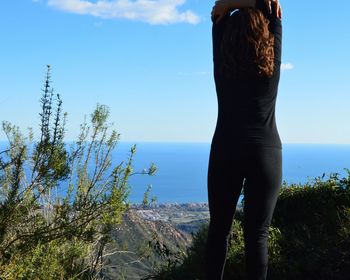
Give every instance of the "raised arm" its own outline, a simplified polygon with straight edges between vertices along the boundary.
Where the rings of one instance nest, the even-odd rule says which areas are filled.
[[[280,63],[281,62],[282,48],[282,25],[281,21],[282,13],[282,9],[280,4],[278,0],[256,0],[256,8],[263,12],[265,16],[269,19],[270,22],[269,27],[270,32],[274,35],[275,40],[274,45],[274,52],[275,60],[279,62]],[[269,3],[266,2],[269,1]]]
[[[268,15],[274,15],[281,20],[282,14],[282,10],[278,0],[217,0],[213,8],[211,13],[211,17],[213,22],[217,23],[224,18],[226,14],[236,9],[254,7],[261,9],[266,11]]]
[[[242,8],[255,7],[257,0],[217,0],[212,10],[211,17],[213,22],[212,31],[213,54],[214,70],[214,74],[215,80],[219,77],[218,73],[222,61],[221,56],[221,43],[225,27],[228,20],[230,16],[230,12],[236,9]]]

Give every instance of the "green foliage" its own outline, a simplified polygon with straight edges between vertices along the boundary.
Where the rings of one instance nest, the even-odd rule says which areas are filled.
[[[272,267],[270,272],[278,277],[281,273],[286,274],[285,279],[307,278],[314,277],[313,279],[347,279],[346,275],[350,275],[350,239],[348,233],[350,229],[349,217],[350,199],[350,173],[347,169],[348,177],[343,178],[339,178],[339,174],[331,174],[327,180],[324,180],[324,176],[315,178],[314,180],[303,185],[293,185],[283,189],[277,203],[274,217],[273,224],[280,229],[283,237],[280,243],[282,249],[281,256],[285,261],[282,272]]]
[[[289,279],[347,280],[350,272],[350,170],[346,169],[348,173],[347,177],[339,178],[339,174],[330,174],[329,178],[319,177],[305,184],[283,184],[276,207],[271,225],[269,229],[269,265],[268,276],[270,280]],[[154,276],[149,279],[165,279],[169,280],[186,279],[192,280],[203,279],[203,259],[207,233],[207,225],[204,225],[200,231],[194,236],[194,241],[179,266],[177,262],[173,266],[166,265]],[[230,238],[224,279],[245,279],[245,258],[242,222],[244,218],[244,214],[237,212],[234,219]]]
[[[73,240],[67,241],[62,244],[60,240],[54,240],[47,243],[38,242],[27,254],[23,255],[17,254],[13,254],[11,261],[2,266],[2,279],[40,279],[44,280],[51,279],[91,279],[90,275],[85,271],[90,268],[83,261],[89,253],[89,248],[82,240]],[[78,271],[82,272],[79,275]]]
[[[98,104],[90,117],[90,122],[85,121],[81,126],[78,140],[69,146],[63,142],[67,114],[62,114],[62,102],[59,95],[55,95],[51,85],[50,65],[48,67],[41,101],[40,126],[40,135],[38,140],[34,142],[34,134],[30,128],[29,137],[24,136],[16,126],[4,121],[2,125],[9,144],[4,151],[0,152],[0,279],[92,279],[98,275],[103,265],[106,252],[106,244],[111,241],[110,234],[114,225],[121,222],[122,215],[128,207],[128,197],[130,190],[128,182],[129,177],[136,174],[154,175],[156,169],[153,163],[148,170],[141,172],[133,172],[132,162],[136,151],[136,145],[131,147],[128,159],[115,166],[112,163],[111,152],[115,150],[120,136],[108,122],[109,110],[107,106]],[[68,187],[64,196],[61,189],[63,181]]]

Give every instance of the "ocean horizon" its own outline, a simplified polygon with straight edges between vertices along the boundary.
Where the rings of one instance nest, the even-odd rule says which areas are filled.
[[[140,170],[147,167],[150,163],[154,162],[158,168],[156,176],[132,177],[129,182],[133,187],[130,196],[131,202],[138,202],[142,201],[144,191],[147,189],[147,185],[152,185],[152,194],[157,197],[157,202],[162,203],[168,203],[207,202],[207,173],[210,147],[210,143],[187,143],[147,142],[135,143],[137,147],[134,164],[135,171]],[[350,168],[350,145],[344,144],[283,144],[282,157],[282,180],[290,184],[295,183],[305,183],[315,178],[324,174],[327,176],[331,173],[339,173],[340,176],[346,176],[345,168]],[[120,155],[124,154],[129,144],[130,148],[132,144],[125,142],[120,147]]]
[[[129,200],[132,203],[141,203],[143,198],[144,193],[147,189],[148,185],[152,186],[150,197],[155,196],[157,203],[207,203],[207,173],[210,147],[210,143],[200,142],[195,143],[191,142],[143,142],[119,141],[116,148],[112,153],[112,163],[115,165],[128,158],[132,146],[136,143],[136,152],[134,156],[133,165],[134,173],[148,168],[153,162],[157,167],[157,171],[154,176],[142,175],[134,175],[130,177],[129,182],[131,189]],[[350,168],[350,144],[292,144],[284,143],[282,153],[282,174],[283,180],[290,184],[295,183],[303,183],[325,174],[326,177],[332,173],[339,173],[339,176],[347,176],[346,168]],[[6,146],[6,141],[0,141],[0,152]]]

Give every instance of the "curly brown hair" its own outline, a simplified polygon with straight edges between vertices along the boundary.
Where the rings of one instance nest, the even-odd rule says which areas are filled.
[[[248,77],[253,76],[272,77],[274,70],[274,36],[269,30],[269,21],[260,10],[253,8],[245,8],[237,11],[232,15],[231,15],[224,33],[221,48],[223,60],[223,74],[228,77]]]

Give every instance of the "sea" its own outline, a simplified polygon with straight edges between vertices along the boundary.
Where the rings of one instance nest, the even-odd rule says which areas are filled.
[[[127,160],[132,146],[136,144],[136,151],[133,161],[133,168],[134,172],[141,172],[149,167],[153,163],[157,166],[157,171],[154,176],[136,174],[129,177],[130,194],[128,199],[130,203],[141,203],[148,186],[151,186],[150,198],[154,197],[157,203],[207,203],[207,176],[210,147],[210,143],[156,142],[121,142],[120,140],[112,154],[112,164],[116,166],[123,161]],[[348,176],[346,169],[350,167],[350,145],[330,144],[290,144],[284,143],[282,151],[283,180],[289,184],[295,183],[305,183],[324,174],[326,179],[331,173],[338,173],[341,177]],[[0,152],[5,145],[4,141],[0,145]]]
[[[136,144],[136,152],[134,160],[134,170],[142,170],[154,162],[158,169],[154,176],[148,176],[142,175],[132,176],[129,181],[132,187],[130,195],[130,200],[136,203],[142,201],[143,195],[148,185],[151,185],[151,196],[155,196],[158,203],[176,203],[199,202],[207,202],[207,175],[210,147],[210,143],[183,143],[141,142]],[[350,145],[303,144],[283,144],[282,157],[282,168],[283,180],[290,184],[295,183],[305,183],[319,176],[325,174],[325,178],[332,173],[339,173],[339,176],[348,176],[346,168],[350,168]],[[122,143],[115,152],[114,158],[119,161],[128,155],[128,151],[133,143]]]

